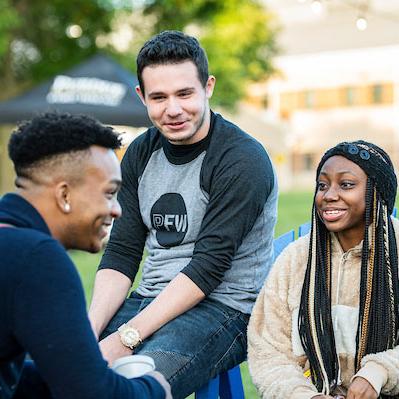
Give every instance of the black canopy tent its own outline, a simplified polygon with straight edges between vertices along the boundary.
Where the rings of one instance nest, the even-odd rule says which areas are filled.
[[[138,82],[137,77],[106,56],[98,54],[83,62],[71,69],[38,86],[30,91],[12,99],[0,103],[0,123],[13,123],[30,118],[37,113],[53,110],[75,114],[79,113],[91,115],[106,124],[146,127],[151,125],[145,108],[136,94],[134,89]]]

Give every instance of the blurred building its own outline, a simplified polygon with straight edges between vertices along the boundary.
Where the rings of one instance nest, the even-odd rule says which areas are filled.
[[[247,101],[260,118],[274,127],[272,141],[280,147],[271,151],[278,170],[281,188],[312,187],[317,163],[325,150],[339,141],[361,139],[372,141],[380,145],[389,152],[397,168],[399,164],[399,0],[354,1],[336,0],[321,1],[275,0],[263,0],[269,9],[275,13],[281,24],[279,39],[281,55],[274,61],[279,73],[266,83],[252,85]]]

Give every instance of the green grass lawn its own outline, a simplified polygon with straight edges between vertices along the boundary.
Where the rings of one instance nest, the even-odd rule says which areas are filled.
[[[311,220],[311,210],[313,199],[313,193],[309,192],[291,192],[287,193],[281,193],[279,197],[278,216],[275,232],[276,237],[292,229],[298,230],[299,225]]]
[[[278,220],[275,233],[276,237],[291,229],[297,230],[299,225],[310,220],[312,199],[313,194],[308,192],[292,192],[279,194]],[[77,251],[71,251],[71,256],[77,267],[81,276],[86,296],[88,304],[91,297],[94,276],[102,254],[93,254]],[[259,397],[254,386],[251,381],[248,370],[246,362],[241,365],[241,369],[246,399],[254,399]],[[136,277],[135,286],[140,277]]]

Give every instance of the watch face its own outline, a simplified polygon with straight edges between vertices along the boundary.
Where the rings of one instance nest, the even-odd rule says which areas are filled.
[[[139,336],[138,332],[133,329],[129,329],[124,332],[124,336],[125,342],[129,345],[134,345],[138,343],[139,341]]]

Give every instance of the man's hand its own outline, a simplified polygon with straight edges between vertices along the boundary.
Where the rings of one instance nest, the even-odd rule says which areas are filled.
[[[361,377],[355,377],[349,387],[346,398],[349,399],[377,399],[378,395],[370,383],[365,379]]]
[[[114,332],[99,342],[99,346],[103,356],[110,366],[112,366],[113,362],[117,359],[121,357],[131,355],[133,351],[129,348],[122,344],[120,337],[118,332]]]

